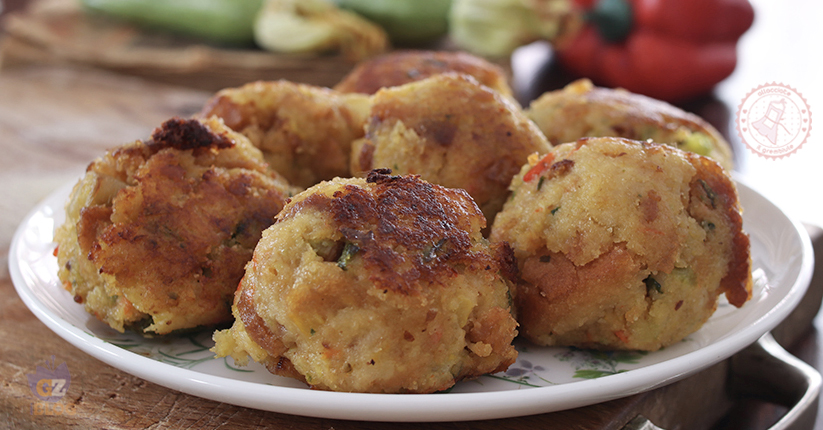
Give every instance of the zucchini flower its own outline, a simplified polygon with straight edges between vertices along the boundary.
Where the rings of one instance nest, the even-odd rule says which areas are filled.
[[[294,53],[320,52],[339,49],[346,58],[352,61],[358,61],[385,51],[388,46],[388,39],[382,28],[351,12],[342,10],[326,0],[266,0],[254,24],[255,41],[261,47],[270,51]]]
[[[488,57],[500,57],[510,55],[516,48],[537,40],[544,40],[555,42],[576,31],[582,24],[582,19],[572,0],[453,0],[450,18],[450,36],[458,46],[476,54]]]

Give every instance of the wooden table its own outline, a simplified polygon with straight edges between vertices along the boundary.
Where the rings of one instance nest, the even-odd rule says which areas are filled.
[[[76,65],[20,67],[0,70],[0,286],[0,427],[23,428],[219,428],[292,428],[296,429],[419,428],[416,424],[369,423],[309,418],[258,411],[194,397],[141,380],[93,359],[52,333],[27,309],[13,289],[6,264],[12,232],[30,208],[60,185],[75,180],[89,162],[110,147],[145,137],[164,120],[175,115],[185,116],[197,111],[211,93],[166,85]],[[754,186],[800,220],[823,226],[819,187],[823,182],[823,170],[816,165],[823,160],[823,143],[814,136],[799,153],[780,160],[759,159],[745,149],[730,129],[739,100],[753,87],[770,81],[786,82],[805,94],[813,109],[823,109],[823,91],[811,41],[821,41],[821,7],[806,5],[800,0],[772,5],[767,0],[757,1],[758,18],[754,27],[740,43],[740,69],[717,89],[715,97],[685,107],[708,118],[735,143],[740,173]],[[705,412],[709,406],[732,406],[720,387],[712,392],[710,385],[722,385],[728,366],[725,362],[679,383],[659,390],[577,410],[504,420],[430,424],[428,428],[563,428],[620,429],[640,411],[664,428],[704,426],[720,417]],[[34,399],[25,376],[54,354],[58,363],[65,361],[71,371],[72,385],[64,401],[73,412],[69,415],[34,415]],[[529,75],[538,79],[519,88],[526,99],[557,83],[539,67],[546,48],[534,45],[521,53],[514,73],[520,84]],[[819,369],[823,369],[823,336],[817,331],[823,322],[819,319],[803,333],[788,333],[792,352]],[[757,406],[755,418],[737,416],[739,424],[769,425],[782,411],[769,405],[746,403],[734,411]],[[689,406],[676,412],[660,401],[673,397],[689,399]]]

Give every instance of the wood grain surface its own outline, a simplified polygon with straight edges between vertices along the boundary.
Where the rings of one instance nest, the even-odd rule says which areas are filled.
[[[28,3],[26,12],[10,14],[4,22],[6,36],[0,45],[6,67],[22,64],[85,64],[130,75],[145,77],[161,82],[214,91],[223,88],[261,79],[282,79],[315,83],[319,85],[333,86],[354,66],[353,62],[334,52],[321,55],[307,54],[276,54],[251,47],[232,49],[208,45],[197,40],[184,39],[174,35],[148,31],[108,17],[85,13],[77,0],[33,0]]]

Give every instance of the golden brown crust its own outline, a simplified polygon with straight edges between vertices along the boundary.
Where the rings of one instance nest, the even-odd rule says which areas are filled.
[[[595,260],[582,266],[576,266],[561,253],[546,252],[545,254],[527,257],[523,263],[522,275],[523,283],[517,287],[516,302],[518,317],[524,335],[533,339],[544,337],[546,333],[562,333],[567,332],[577,325],[588,320],[588,315],[570,320],[562,320],[564,315],[571,316],[575,314],[575,309],[584,307],[594,309],[620,302],[621,297],[631,293],[615,288],[602,288],[600,280],[609,279],[612,285],[628,285],[635,284],[643,278],[640,272],[643,265],[623,245],[616,245]],[[602,342],[598,343],[593,339],[575,340],[575,346],[587,348],[603,348]]]
[[[691,151],[698,149],[700,154],[714,159],[729,171],[732,167],[732,154],[730,146],[715,128],[698,116],[686,112],[667,103],[623,90],[594,87],[589,80],[579,80],[558,91],[547,92],[532,102],[526,112],[553,145],[575,141],[584,137],[621,137],[640,141],[650,139],[658,143],[672,144],[680,149]]]
[[[500,265],[500,272],[502,276],[513,284],[516,283],[520,276],[514,251],[508,242],[503,241],[503,242],[492,243],[492,248]]]
[[[345,391],[398,393],[428,393],[446,389],[459,380],[506,369],[517,356],[512,344],[517,325],[509,310],[507,271],[512,261],[511,252],[504,245],[493,250],[479,232],[484,223],[481,212],[464,191],[447,189],[410,176],[391,176],[388,171],[374,171],[366,179],[354,178],[323,182],[293,197],[258,244],[236,296],[235,313],[241,319],[230,329],[214,334],[218,355],[230,355],[242,363],[250,356],[274,373],[297,377],[315,388]],[[260,321],[264,321],[267,329],[260,329]]]
[[[281,356],[287,349],[281,340],[282,336],[282,330],[277,330],[277,334],[270,329],[262,318],[256,312],[253,299],[254,293],[254,285],[249,285],[244,288],[238,288],[235,297],[235,305],[246,332],[256,344],[262,348],[269,354],[273,356]]]
[[[374,95],[364,141],[354,147],[352,171],[356,176],[375,168],[389,168],[400,174],[418,174],[425,180],[451,188],[465,189],[477,203],[490,222],[505,200],[509,183],[531,153],[548,151],[549,146],[542,134],[522,113],[518,108],[487,87],[480,85],[473,77],[453,73],[438,75],[421,81],[382,90]]]
[[[262,364],[272,373],[281,376],[294,378],[306,382],[302,375],[296,370],[291,362],[283,354],[288,349],[283,342],[283,329],[282,325],[277,325],[277,330],[273,331],[257,313],[254,304],[254,284],[249,284],[242,288],[238,288],[235,297],[235,309],[245,331],[253,342],[267,353],[271,357],[276,357],[276,359],[265,360]]]
[[[508,84],[504,71],[500,67],[481,58],[464,52],[406,50],[390,53],[360,63],[334,87],[335,90],[346,93],[354,93],[373,94],[382,88],[397,86],[424,79],[442,73],[455,72],[473,76],[478,82],[512,99],[512,91]]]
[[[740,205],[736,189],[722,169],[718,164],[702,157],[693,156],[689,158],[698,170],[698,174],[690,184],[690,201],[689,212],[692,217],[703,223],[712,222],[719,213],[722,225],[728,225],[731,233],[731,257],[729,258],[727,271],[720,284],[720,292],[725,294],[728,301],[736,307],[740,307],[751,298],[752,292],[750,282],[751,271],[750,240],[748,235],[744,232]]]
[[[64,267],[59,275],[86,304],[87,309],[117,329],[131,326],[158,334],[204,325],[213,325],[229,321],[232,295],[263,229],[272,224],[275,216],[285,203],[287,186],[270,172],[248,142],[238,146],[241,136],[233,134],[218,121],[183,120],[175,118],[164,123],[146,143],[138,142],[119,148],[90,165],[86,176],[73,193],[68,209],[67,222],[58,233],[58,259]]]
[[[307,206],[331,214],[344,240],[355,245],[362,253],[365,269],[372,274],[370,280],[378,287],[405,294],[419,294],[420,286],[454,276],[453,265],[498,265],[489,255],[472,252],[471,219],[482,221],[482,215],[474,205],[469,205],[470,198],[463,190],[438,188],[413,176],[389,176],[390,171],[373,171],[368,174],[367,183],[373,184],[368,190],[348,184],[330,196],[315,194],[290,206],[277,217],[277,222],[283,222],[305,210]],[[408,258],[407,253],[418,254],[423,258]]]
[[[741,306],[752,296],[748,237],[743,230],[736,190],[731,179],[715,161],[665,145],[614,138],[589,138],[558,146],[545,156],[532,158],[512,183],[513,197],[494,221],[490,239],[512,243],[522,278],[515,288],[515,307],[524,337],[543,345],[572,345],[585,348],[654,350],[678,341],[699,328],[715,311],[718,295],[725,293],[731,304]]]
[[[222,118],[228,127],[245,135],[254,145],[260,149],[273,169],[284,176],[290,183],[302,187],[308,187],[322,180],[349,176],[349,158],[352,141],[363,136],[363,125],[368,107],[368,97],[357,94],[342,94],[325,88],[282,81],[256,82],[236,88],[224,89],[211,98],[197,116],[204,118],[215,116]]]
[[[151,151],[156,152],[166,148],[171,148],[179,150],[193,150],[196,155],[200,155],[205,151],[225,149],[235,145],[225,134],[216,134],[204,124],[200,122],[191,120],[186,120],[179,118],[173,118],[163,123],[161,127],[155,130],[152,135],[151,140],[147,142],[147,146]]]

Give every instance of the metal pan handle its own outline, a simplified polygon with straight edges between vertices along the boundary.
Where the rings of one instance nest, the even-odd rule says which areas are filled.
[[[777,343],[771,334],[767,333],[756,342],[731,358],[729,377],[729,388],[733,396],[739,398],[754,398],[791,408],[770,430],[804,430],[814,428],[818,407],[818,401],[823,381],[820,374],[813,368],[790,354]],[[624,426],[621,430],[663,430],[640,414]]]
[[[770,430],[796,430],[813,428],[817,416],[818,404],[822,381],[821,376],[814,368],[790,354],[777,343],[771,334],[767,333],[754,344],[732,357],[730,372],[730,387],[734,395],[755,398],[791,408]]]

